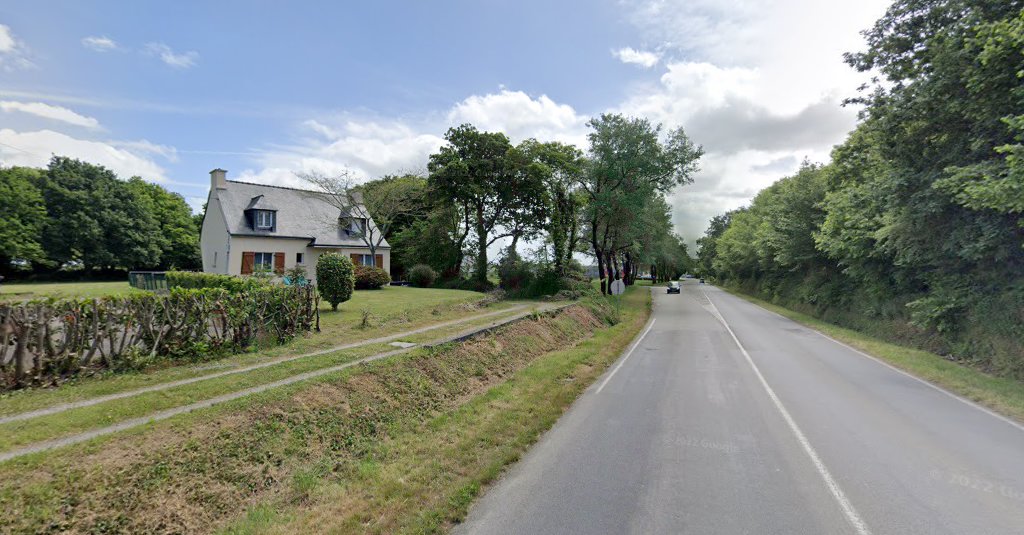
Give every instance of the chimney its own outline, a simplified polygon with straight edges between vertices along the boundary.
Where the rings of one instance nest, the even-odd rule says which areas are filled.
[[[211,189],[226,189],[226,175],[227,171],[219,168],[210,171],[211,181]]]

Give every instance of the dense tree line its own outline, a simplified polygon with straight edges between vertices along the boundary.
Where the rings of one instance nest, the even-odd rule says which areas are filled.
[[[699,266],[707,273],[790,304],[802,305],[828,317],[980,363],[998,373],[1024,378],[1024,126],[1024,2],[1001,0],[900,0],[867,32],[868,50],[846,55],[847,62],[858,70],[879,72],[884,77],[854,100],[864,105],[862,120],[846,141],[835,149],[827,166],[805,164],[798,173],[762,191],[748,207],[716,218],[700,243]]]
[[[415,264],[428,264],[449,283],[469,274],[469,287],[488,288],[490,271],[501,263],[500,273],[518,273],[532,268],[531,277],[557,281],[583,271],[573,255],[584,252],[596,259],[605,289],[608,278],[623,278],[630,285],[641,271],[649,271],[662,280],[678,276],[691,266],[685,243],[673,231],[670,208],[664,196],[677,186],[690,182],[702,152],[680,129],[666,133],[646,120],[606,114],[591,121],[588,152],[567,144],[529,139],[515,145],[501,132],[483,132],[468,124],[452,128],[445,134],[447,144],[429,158],[428,176],[387,177],[358,186],[363,198],[375,205],[375,198],[399,187],[403,193],[401,217],[392,222],[387,238],[393,248],[392,268],[398,276]],[[541,243],[530,260],[520,257],[519,244]],[[490,247],[503,238],[507,244],[497,260],[490,257]]]
[[[13,275],[81,270],[86,274],[101,271],[136,269],[197,268],[199,264],[199,241],[198,222],[181,196],[135,176],[124,181],[104,167],[69,158],[54,156],[46,169],[20,167],[0,168],[0,264],[0,274]]]

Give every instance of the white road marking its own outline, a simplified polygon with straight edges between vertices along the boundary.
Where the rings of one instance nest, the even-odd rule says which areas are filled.
[[[744,300],[744,301],[754,305],[764,311],[801,326],[821,336],[862,356],[872,360],[890,369],[925,385],[963,403],[1006,423],[1020,431],[1024,431],[1024,425],[977,403],[954,393],[887,362],[836,339],[813,328],[802,324],[757,304]]]
[[[702,290],[713,310],[713,314],[725,327],[755,373],[770,398],[803,448],[810,458],[816,469],[847,518],[859,535],[870,535],[870,530],[846,496],[797,424],[762,374],[747,351],[716,307]]]
[[[636,348],[651,329],[656,321],[656,318],[651,320],[648,326],[641,336],[636,341],[627,353],[599,386],[595,393],[600,393],[605,386],[631,355]]]

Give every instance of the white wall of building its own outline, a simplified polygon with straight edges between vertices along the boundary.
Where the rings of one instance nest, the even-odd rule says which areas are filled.
[[[231,238],[227,231],[226,220],[216,195],[216,189],[211,189],[211,193],[208,199],[207,207],[201,231],[201,251],[203,271],[208,273],[229,274],[229,262],[235,260],[230,253]]]

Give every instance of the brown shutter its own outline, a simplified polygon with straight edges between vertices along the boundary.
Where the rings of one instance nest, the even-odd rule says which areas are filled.
[[[359,254],[350,254],[350,257],[352,262],[354,266],[357,266],[361,264],[361,255]]]
[[[248,275],[253,273],[254,261],[255,252],[243,252],[242,254],[241,275]]]
[[[274,252],[274,268],[275,272],[279,275],[283,274],[285,269],[285,253],[281,252]]]
[[[374,258],[375,267],[382,269],[383,269],[383,255],[381,254],[376,254]]]

